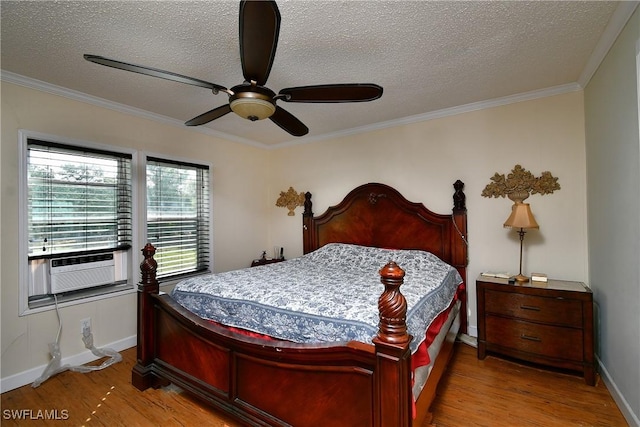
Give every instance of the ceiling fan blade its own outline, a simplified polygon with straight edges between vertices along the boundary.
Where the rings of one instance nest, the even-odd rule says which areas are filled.
[[[282,89],[278,94],[278,98],[288,102],[325,103],[358,102],[372,101],[381,97],[384,89],[378,85],[370,83],[364,83],[362,84],[338,84],[318,85],[295,87]]]
[[[89,61],[102,65],[114,68],[137,73],[151,76],[186,84],[193,85],[210,89],[215,92],[219,91],[228,92],[228,89],[222,86],[212,83],[178,74],[171,72],[149,67],[127,63],[95,55],[85,54],[84,58]]]
[[[255,81],[259,85],[264,85],[269,75],[275,55],[278,41],[281,16],[275,1],[241,1],[239,19],[240,53],[243,75],[247,82]]]
[[[309,130],[300,120],[287,111],[276,105],[276,110],[272,116],[270,116],[270,120],[276,124],[291,135],[299,137],[307,134]]]
[[[221,117],[231,112],[230,104],[226,104],[204,113],[190,120],[185,123],[186,126],[197,126],[202,125]]]

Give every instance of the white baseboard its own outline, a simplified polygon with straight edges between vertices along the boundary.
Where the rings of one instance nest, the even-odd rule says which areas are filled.
[[[18,373],[5,378],[0,379],[0,394],[32,383],[42,375],[47,365],[46,364],[41,366]],[[89,349],[78,354],[67,357],[63,357],[61,364],[63,365],[67,364],[73,366],[82,365],[99,359]],[[120,351],[136,346],[137,342],[136,336],[134,335],[103,346],[119,352]]]
[[[630,427],[640,427],[640,420],[639,418],[640,414],[635,414],[625,398],[624,397],[611,377],[599,358],[596,356],[597,364],[598,362],[600,376],[627,422],[628,422]]]
[[[467,330],[467,335],[471,336],[469,337],[474,337],[474,338],[478,336],[477,326],[468,325]]]
[[[457,338],[459,341],[464,343],[472,347],[477,348],[477,338],[471,336],[467,334],[459,334]]]

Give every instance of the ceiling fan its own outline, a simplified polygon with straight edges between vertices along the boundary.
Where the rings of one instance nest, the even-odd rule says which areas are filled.
[[[284,130],[294,136],[302,136],[307,134],[309,130],[300,120],[276,104],[278,100],[286,102],[317,103],[365,102],[380,98],[384,89],[377,84],[367,83],[313,85],[281,89],[277,95],[265,85],[271,69],[275,55],[278,41],[281,17],[275,1],[254,1],[244,0],[240,2],[239,19],[239,38],[241,62],[244,82],[229,89],[213,83],[154,68],[127,63],[95,55],[85,54],[84,59],[102,65],[209,89],[215,94],[225,92],[229,97],[229,103],[204,113],[186,122],[186,126],[198,126],[219,118],[232,111],[245,119],[254,121],[268,118]]]

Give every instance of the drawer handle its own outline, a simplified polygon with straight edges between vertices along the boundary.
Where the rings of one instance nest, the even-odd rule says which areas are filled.
[[[522,337],[520,338],[527,340],[537,342],[541,342],[541,339],[537,337],[525,335],[524,334],[520,336]]]
[[[520,308],[524,310],[536,311],[540,311],[540,308],[536,306],[521,305]]]

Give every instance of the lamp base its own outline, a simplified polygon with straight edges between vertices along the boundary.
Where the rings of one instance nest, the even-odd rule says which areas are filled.
[[[524,283],[529,282],[529,278],[528,277],[521,274],[519,274],[514,277],[514,278],[516,282],[520,283]]]

